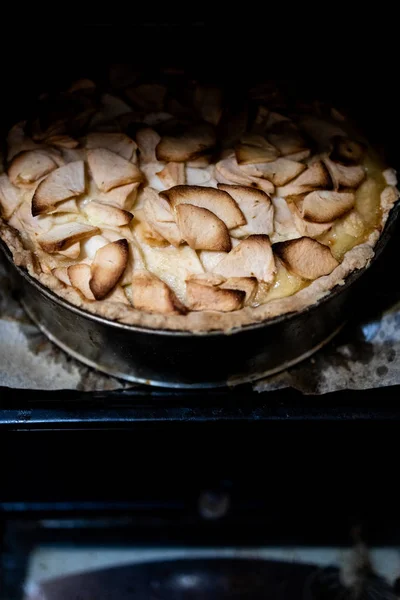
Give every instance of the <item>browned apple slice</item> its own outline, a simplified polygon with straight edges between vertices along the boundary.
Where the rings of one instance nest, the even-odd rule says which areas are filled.
[[[154,312],[164,314],[179,314],[185,312],[185,307],[179,301],[173,292],[164,282],[154,275],[146,271],[138,271],[133,274],[132,281],[132,303],[135,308],[148,312]]]
[[[193,311],[210,310],[222,312],[230,312],[242,308],[243,306],[246,294],[241,290],[223,289],[198,282],[198,281],[189,279],[186,283],[186,303],[189,309]]]
[[[270,195],[274,193],[275,189],[274,185],[268,180],[260,177],[252,177],[251,180],[251,186],[261,190],[265,192],[266,194]]]
[[[310,157],[311,155],[311,150],[309,149],[303,149],[305,150],[300,150],[297,152],[292,153],[285,156],[286,159],[299,162],[304,160]]]
[[[215,176],[217,180],[222,183],[233,183],[246,186],[251,185],[252,181],[250,176],[243,169],[238,166],[235,156],[230,156],[223,159],[216,163],[215,168]]]
[[[81,250],[80,242],[76,242],[64,250],[63,250],[58,253],[64,256],[73,260],[75,260],[79,258]]]
[[[11,183],[18,187],[23,187],[30,186],[37,181],[57,168],[57,165],[51,157],[45,151],[35,150],[30,150],[28,151],[22,152],[15,157],[8,168],[8,173]]]
[[[214,273],[206,272],[204,273],[199,273],[191,275],[187,277],[186,281],[194,281],[203,285],[216,286],[218,287],[226,281],[224,277],[221,276]]]
[[[50,231],[39,235],[37,238],[38,243],[43,250],[49,253],[54,253],[64,249],[70,246],[77,241],[81,240],[101,232],[98,228],[83,223],[75,222],[70,222],[63,224],[54,226]]]
[[[48,211],[58,203],[81,194],[85,192],[85,182],[84,161],[76,161],[60,167],[53,171],[44,179],[39,184],[35,191],[32,201],[32,215],[35,216]]]
[[[23,197],[19,189],[14,186],[10,181],[7,175],[3,174],[4,175],[0,175],[0,204],[1,214],[4,219],[8,220],[12,216],[14,212],[20,205],[22,201]]]
[[[294,196],[322,188],[328,188],[331,182],[328,172],[321,161],[316,161],[308,166],[308,168],[304,171],[295,179],[283,187],[277,187],[277,194],[282,197]]]
[[[103,299],[115,286],[121,277],[127,265],[129,254],[129,245],[126,239],[121,239],[110,243],[102,247],[97,250],[95,257],[91,266],[91,278],[89,284],[91,290],[94,296],[97,300]]]
[[[264,180],[260,177],[254,177],[245,172],[246,166],[240,167],[237,163],[235,156],[230,156],[225,158],[224,158],[215,165],[215,177],[218,182],[228,184],[236,184],[246,186],[259,188],[268,194],[273,194],[275,189],[274,185],[267,180]]]
[[[228,252],[231,248],[231,242],[228,230],[224,222],[209,210],[188,204],[179,204],[176,208],[177,224],[183,238],[191,248],[198,250],[210,250],[224,252]]]
[[[204,208],[212,212],[220,219],[224,222],[229,229],[245,224],[246,220],[242,212],[231,196],[225,191],[209,187],[195,186],[186,186],[182,185],[173,187],[160,193],[161,197],[167,198],[174,210],[179,204],[190,204],[197,207]]]
[[[211,125],[205,123],[198,125],[194,125],[188,128],[182,135],[176,136],[164,136],[156,147],[156,155],[158,160],[169,162],[184,162],[196,159],[203,154],[211,150],[216,145],[216,137],[214,129]]]
[[[112,291],[105,297],[106,302],[111,302],[124,304],[129,306],[131,305],[122,285],[116,285]]]
[[[123,133],[94,132],[87,135],[85,144],[86,148],[91,149],[104,148],[109,150],[129,161],[135,158],[135,154],[137,149],[137,143],[125,134]]]
[[[331,154],[331,159],[346,165],[350,165],[359,164],[362,160],[366,151],[366,146],[359,142],[355,141],[343,136],[337,136],[333,138],[333,150]]]
[[[9,131],[7,135],[7,161],[10,162],[15,156],[24,151],[38,148],[37,144],[29,137],[25,134],[25,130],[27,123],[26,121],[20,121],[12,127]]]
[[[277,151],[275,147],[270,144],[266,138],[262,135],[252,132],[246,132],[241,135],[240,139],[240,143],[243,144],[265,149]]]
[[[72,285],[70,279],[68,275],[68,267],[57,267],[53,269],[52,270],[52,274],[56,277],[63,283],[66,285],[70,286]]]
[[[150,246],[155,247],[165,247],[169,245],[169,242],[156,231],[152,227],[147,221],[140,218],[138,223],[135,224],[134,231],[140,241]],[[141,211],[139,209],[139,216]]]
[[[185,164],[186,167],[190,167],[197,168],[199,169],[203,167],[207,167],[211,162],[211,155],[209,154],[210,155],[205,154],[200,157],[190,161],[187,161]]]
[[[271,236],[271,241],[274,243],[298,238],[302,236],[297,229],[294,219],[293,213],[289,207],[289,203],[284,198],[274,197],[272,200],[274,207],[274,232]]]
[[[246,132],[241,136],[240,141],[236,146],[236,156],[238,164],[247,164],[248,160],[251,156],[251,152],[256,158],[255,149],[264,150],[266,158],[265,160],[261,160],[262,152],[258,156],[258,160],[251,161],[249,162],[255,164],[259,162],[270,162],[270,160],[275,160],[280,154],[279,150],[272,145],[264,136],[253,132]]]
[[[123,210],[130,210],[134,203],[136,199],[137,195],[137,191],[140,185],[140,182],[136,182],[117,187],[113,189],[108,192],[104,192],[98,195],[98,200],[104,203],[114,205]]]
[[[93,92],[96,88],[96,84],[91,80],[87,78],[81,78],[81,79],[74,81],[68,90],[69,93],[73,93],[90,92],[88,91]]]
[[[169,188],[178,185],[182,185],[186,183],[185,168],[184,163],[173,162],[169,162],[164,168],[164,169],[156,173],[159,178],[167,188]]]
[[[270,242],[268,236],[264,235],[252,235],[242,241],[221,260],[214,269],[214,272],[227,278],[236,277],[255,277],[260,281],[270,283],[273,279],[276,271],[274,259]]]
[[[76,264],[68,267],[67,272],[71,285],[75,288],[88,300],[94,301],[96,299],[91,290],[89,284],[91,277],[91,267],[86,264]]]
[[[129,224],[133,217],[133,214],[129,212],[113,206],[97,201],[93,200],[84,207],[84,210],[88,217],[90,222],[95,225],[104,224],[110,227],[120,227]]]
[[[230,194],[238,205],[245,217],[246,223],[240,227],[233,230],[231,234],[238,238],[245,235],[258,234],[270,234],[273,230],[273,224],[274,210],[270,198],[265,192],[251,187],[230,185],[222,184],[218,184],[218,188]]]
[[[153,188],[146,188],[143,192],[143,209],[146,220],[151,227],[172,245],[178,246],[183,242],[181,233],[176,223],[169,204],[167,200],[159,195]]]
[[[53,215],[63,213],[73,213],[78,214],[80,211],[78,207],[78,205],[75,199],[70,199],[59,203],[52,209],[48,211],[48,215]]]
[[[305,141],[297,129],[291,124],[285,121],[280,124],[272,131],[268,135],[269,140],[280,152],[283,156],[299,152],[305,149],[306,147]]]
[[[309,280],[314,280],[322,276],[330,274],[339,264],[337,260],[333,257],[329,248],[315,240],[305,237],[284,242],[274,247],[286,266],[293,272],[303,278]]]
[[[79,146],[79,142],[75,139],[68,135],[64,135],[60,134],[61,135],[53,135],[47,138],[46,139],[46,144],[59,148],[66,149],[74,149]]]
[[[241,168],[251,176],[262,177],[268,180],[276,186],[284,186],[300,174],[307,168],[305,164],[284,158],[279,158],[272,162],[254,165],[246,165]]]
[[[317,143],[320,151],[325,151],[331,148],[333,139],[338,136],[345,136],[345,132],[343,128],[336,123],[327,120],[313,114],[302,115],[299,121],[299,125],[304,132]]]
[[[341,187],[346,188],[357,188],[366,177],[366,173],[364,167],[360,165],[355,165],[347,166],[333,161],[329,158],[324,158],[324,163],[328,170],[334,185],[334,189],[337,190]]]
[[[255,297],[257,290],[258,284],[256,278],[252,277],[233,277],[226,280],[220,287],[222,289],[239,290],[245,292],[245,304],[251,304]]]
[[[346,192],[324,191],[315,191],[306,195],[304,199],[300,204],[300,213],[303,218],[319,223],[324,223],[329,222],[341,217],[352,209],[355,203],[355,194]]]
[[[221,88],[210,86],[197,85],[194,96],[194,107],[200,114],[203,120],[208,122],[215,126],[218,124],[222,114],[222,93]]]
[[[312,238],[316,238],[329,230],[333,226],[333,222],[319,223],[308,220],[302,217],[297,204],[301,205],[301,200],[299,203],[293,202],[289,203],[289,207],[291,212],[292,212],[295,226],[300,235],[300,237],[304,236]]]
[[[157,132],[150,128],[144,128],[139,130],[136,134],[136,142],[138,146],[140,153],[140,162],[143,164],[153,163],[157,162],[156,152],[156,148],[159,143],[161,139],[160,135]]]
[[[166,86],[154,83],[145,84],[141,84],[134,87],[130,87],[125,90],[126,95],[138,109],[150,112],[155,112],[160,111],[163,109],[165,97],[167,92]]]
[[[252,131],[256,134],[263,134],[266,129],[267,122],[269,113],[270,112],[268,108],[262,105],[258,105],[256,111],[256,113],[252,127]]]
[[[265,163],[271,162],[276,160],[280,153],[273,145],[267,143],[269,147],[240,143],[235,146],[235,152],[237,161],[239,165],[243,165]]]
[[[89,167],[92,175],[97,187],[102,191],[107,192],[116,187],[131,183],[142,181],[142,174],[137,166],[113,152],[104,148],[98,148],[96,149],[88,150],[87,154]]]

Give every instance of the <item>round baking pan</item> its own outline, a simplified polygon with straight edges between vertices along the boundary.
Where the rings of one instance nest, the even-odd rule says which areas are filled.
[[[338,286],[322,300],[302,311],[284,315],[259,323],[242,327],[229,332],[195,333],[152,329],[121,324],[92,314],[65,301],[30,276],[25,270],[15,266],[8,248],[0,243],[8,259],[11,274],[22,303],[30,317],[51,340],[76,359],[105,373],[130,381],[168,387],[209,387],[231,385],[254,380],[279,371],[309,356],[329,341],[350,317],[367,268],[351,273],[343,286]],[[19,71],[8,64],[5,76],[9,84],[5,89],[4,135],[10,124],[18,120],[38,92],[53,84],[64,90],[66,80],[103,72],[105,65],[125,55],[123,40],[131,46],[131,40],[121,35],[119,29],[107,28],[107,36],[115,42],[103,45],[87,43],[83,54],[81,47],[60,49],[60,67],[49,76],[49,70],[32,70],[21,80]],[[356,84],[338,86],[323,78],[307,77],[303,75],[292,84],[293,94],[327,97],[331,103],[344,98],[367,128],[369,138],[374,145],[390,150],[390,144],[397,139],[389,133],[393,127],[390,119],[394,109],[389,103],[394,97],[381,94],[379,90],[362,78]],[[189,57],[191,69],[207,67],[207,73],[212,79],[209,67],[215,63],[214,74],[216,81],[223,80],[237,91],[240,87],[236,63],[224,73],[213,60],[205,61],[205,44],[195,45],[199,50]],[[164,26],[156,31],[166,65],[182,57],[182,37],[173,35],[174,44],[163,45],[160,40],[170,41],[171,35]],[[374,263],[388,242],[399,213],[399,204],[392,210],[385,228],[375,248]],[[264,59],[264,54],[255,62],[251,46],[252,58],[242,75],[246,81],[259,74],[259,68]],[[204,28],[182,28],[179,33],[191,40],[205,38]],[[287,73],[289,64],[283,55],[278,66],[280,75]],[[144,27],[135,32],[146,44],[150,28]],[[97,40],[98,29],[84,31],[87,40]],[[25,43],[30,52],[39,56],[36,44]],[[397,144],[395,144],[395,161],[388,157],[388,165],[397,160]],[[378,118],[372,120],[372,106]],[[209,52],[215,52],[212,44]]]
[[[351,314],[366,268],[352,273],[342,286],[336,286],[330,294],[315,304],[301,311],[284,315],[259,323],[241,327],[228,332],[191,333],[184,331],[155,330],[147,328],[123,324],[92,314],[65,301],[33,278],[23,269],[16,266],[6,245],[2,241],[1,246],[8,260],[10,273],[25,310],[47,337],[69,354],[85,364],[115,377],[134,382],[166,387],[191,388],[217,387],[248,382],[280,371],[306,358],[323,346],[339,331]],[[376,246],[372,264],[376,261],[389,240],[400,211],[400,203],[391,212],[385,228]]]

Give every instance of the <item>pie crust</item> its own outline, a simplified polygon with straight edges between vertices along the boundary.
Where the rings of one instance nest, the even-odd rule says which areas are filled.
[[[261,86],[250,90],[240,106],[216,87],[175,79],[171,73],[164,84],[141,81],[104,93],[90,80],[76,81],[66,93],[40,97],[37,119],[17,123],[8,134],[4,170],[0,177],[0,236],[12,253],[15,264],[26,269],[30,275],[65,300],[88,311],[122,323],[150,328],[201,332],[232,329],[304,309],[327,295],[337,285],[342,285],[349,274],[368,265],[389,214],[399,196],[395,172],[386,166],[343,114],[324,105],[289,104],[277,89]]]

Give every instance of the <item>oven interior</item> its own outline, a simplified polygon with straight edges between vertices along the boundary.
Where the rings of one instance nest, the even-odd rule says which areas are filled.
[[[395,489],[398,421],[398,387],[342,392],[320,396],[305,396],[294,390],[257,394],[246,385],[238,389],[202,392],[172,392],[137,388],[123,392],[95,393],[0,389],[0,446],[3,463],[0,491],[0,526],[4,555],[10,560],[34,534],[48,541],[74,539],[175,546],[286,545],[350,545],[355,527],[369,545],[398,545],[400,533]],[[397,167],[399,122],[394,71],[395,41],[385,17],[361,19],[356,27],[347,27],[341,43],[336,32],[341,20],[337,15],[328,26],[322,17],[317,34],[311,24],[305,29],[292,18],[286,30],[286,45],[263,24],[204,22],[154,22],[150,19],[137,25],[96,25],[76,27],[75,34],[86,44],[66,45],[62,33],[51,41],[28,32],[21,43],[30,60],[6,60],[2,103],[5,128],[21,116],[40,91],[82,76],[100,77],[109,64],[136,62],[155,73],[161,64],[174,64],[239,89],[244,81],[267,78],[291,82],[302,95],[323,97],[348,109],[368,131],[371,140],[386,150],[389,161]],[[400,290],[395,275],[399,248],[398,227],[384,258],[368,277],[368,284],[385,281],[361,310],[380,313],[399,298]],[[206,518],[203,503],[211,498],[214,505],[227,498],[230,508],[219,518]]]

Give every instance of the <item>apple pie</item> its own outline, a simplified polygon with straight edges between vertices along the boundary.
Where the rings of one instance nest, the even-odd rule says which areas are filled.
[[[193,331],[226,330],[300,310],[320,300],[352,272],[368,265],[389,213],[398,197],[396,176],[341,112],[323,104],[292,103],[272,86],[258,86],[234,98],[216,86],[178,80],[174,72],[155,83],[139,79],[101,89],[92,80],[78,80],[64,93],[41,95],[34,118],[16,123],[9,131],[0,183],[0,235],[11,251],[15,263],[60,297],[90,312],[123,323],[153,328]]]

